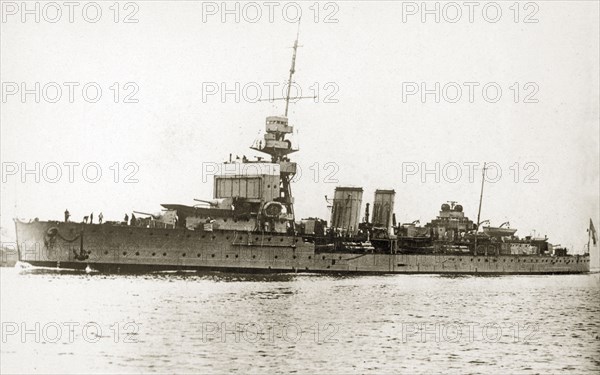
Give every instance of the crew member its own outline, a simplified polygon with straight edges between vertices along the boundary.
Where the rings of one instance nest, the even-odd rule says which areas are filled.
[[[129,222],[129,218],[128,214],[125,214],[124,219],[125,224],[127,225]]]
[[[68,210],[67,208],[64,213],[64,218],[65,222],[68,222],[70,215],[69,211]]]
[[[93,222],[93,211],[90,215],[90,224],[94,223]]]
[[[102,224],[103,220],[103,213],[101,212],[98,217],[99,221],[99,224]]]

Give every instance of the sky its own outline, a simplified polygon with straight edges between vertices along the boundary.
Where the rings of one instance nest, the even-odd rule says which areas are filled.
[[[331,197],[336,186],[358,186],[364,189],[363,203],[372,202],[375,189],[395,189],[398,222],[431,221],[446,201],[458,201],[471,219],[476,220],[483,162],[489,165],[480,218],[496,226],[508,220],[519,235],[548,235],[551,241],[582,253],[590,218],[600,227],[599,2],[590,1],[476,2],[470,7],[461,2],[402,2],[380,1],[302,2],[207,2],[184,1],[76,2],[72,9],[59,2],[21,2],[1,1],[0,46],[0,79],[2,83],[0,130],[2,172],[0,225],[4,242],[14,238],[12,218],[61,219],[66,208],[77,221],[92,212],[103,212],[105,220],[119,220],[133,211],[159,212],[161,203],[194,204],[193,198],[212,198],[212,168],[232,156],[252,158],[258,154],[249,148],[264,128],[265,117],[284,114],[283,101],[256,101],[281,96],[288,76],[299,11],[302,15],[293,91],[309,97],[290,104],[289,121],[295,127],[294,142],[301,150],[291,156],[303,172],[292,186],[297,218],[312,217],[330,218],[325,196]]]

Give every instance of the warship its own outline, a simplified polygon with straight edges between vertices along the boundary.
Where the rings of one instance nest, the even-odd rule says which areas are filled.
[[[590,253],[572,256],[564,247],[550,245],[547,238],[528,236],[520,238],[507,222],[498,227],[484,226],[479,219],[485,174],[484,166],[477,222],[470,220],[458,202],[443,203],[438,217],[421,227],[418,222],[398,224],[394,212],[395,190],[377,189],[371,202],[362,211],[363,189],[359,187],[338,186],[330,200],[331,216],[329,222],[319,218],[295,219],[292,181],[298,165],[289,159],[291,154],[299,150],[292,145],[291,138],[294,128],[288,120],[291,81],[295,71],[298,35],[294,44],[284,114],[266,117],[264,137],[253,144],[251,149],[267,155],[268,159],[232,160],[231,155],[219,174],[214,176],[214,193],[211,199],[196,199],[197,205],[162,204],[163,212],[157,215],[137,211],[138,217],[120,222],[90,223],[71,223],[66,212],[64,221],[23,221],[15,218],[18,260],[34,266],[75,269],[92,269],[102,272],[144,272],[160,270],[206,270],[256,272],[414,273],[455,274],[540,274],[585,273],[590,271]]]

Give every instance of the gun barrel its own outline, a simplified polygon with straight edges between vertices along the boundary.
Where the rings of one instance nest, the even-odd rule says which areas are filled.
[[[136,214],[144,215],[152,217],[154,219],[156,219],[160,217],[160,215],[159,215],[148,213],[143,212],[139,211],[132,211]]]
[[[218,202],[205,200],[197,199],[194,198],[193,200],[198,202],[205,203],[206,203],[212,206],[217,206],[218,204]]]
[[[139,211],[134,211],[136,210],[132,211],[137,214],[152,216],[155,216],[152,214]]]

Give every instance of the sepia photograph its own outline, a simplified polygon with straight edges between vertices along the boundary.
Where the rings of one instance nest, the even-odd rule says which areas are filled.
[[[600,221],[600,0],[401,1],[382,0],[300,1],[100,0],[92,1],[0,0],[0,322],[0,374],[600,374],[600,253],[597,234]]]

